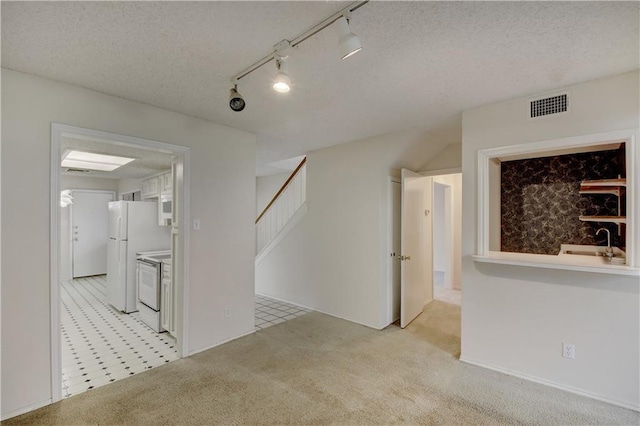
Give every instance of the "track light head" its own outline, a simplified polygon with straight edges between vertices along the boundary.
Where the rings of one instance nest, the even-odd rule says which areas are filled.
[[[285,93],[290,92],[291,80],[286,72],[285,60],[281,58],[276,60],[276,65],[278,70],[274,80],[273,87],[274,90],[279,93]]]
[[[344,16],[340,18],[339,17],[338,21],[340,33],[339,42],[342,58],[345,59],[353,55],[361,50],[362,48],[360,41],[356,35],[351,32],[347,18]]]
[[[241,94],[237,90],[237,86],[235,86],[230,90],[229,105],[232,110],[236,112],[240,112],[245,108],[246,104]]]

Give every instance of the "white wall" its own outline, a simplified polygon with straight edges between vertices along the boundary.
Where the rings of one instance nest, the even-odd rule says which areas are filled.
[[[79,176],[61,175],[60,182],[60,190],[71,189],[107,190],[116,192],[118,188],[118,180],[114,179],[101,178],[86,176]]]
[[[416,170],[444,147],[448,141],[435,140],[419,131],[413,131],[376,137],[311,152],[307,155],[307,193],[308,213],[256,269],[256,292],[286,300],[378,329],[388,324],[388,241],[388,177],[403,167]]]
[[[637,278],[590,273],[474,263],[470,256],[474,253],[477,224],[476,190],[477,186],[477,151],[481,149],[640,127],[639,88],[639,75],[638,71],[568,87],[571,92],[571,113],[535,120],[527,120],[529,96],[465,111],[463,115],[463,249],[462,282],[464,290],[462,309],[462,359],[471,362],[574,390],[630,407],[639,408],[640,313],[639,282]],[[561,358],[562,342],[575,344],[576,360]],[[640,230],[636,229],[636,241],[640,241]]]
[[[435,181],[434,180],[433,189],[433,243],[434,247],[433,254],[433,267],[434,271],[446,271],[447,267],[446,263],[445,248],[447,236],[445,232],[445,222],[446,218],[445,213],[445,192],[446,186]]]
[[[460,169],[462,165],[462,144],[458,140],[457,142],[447,145],[424,165],[421,168],[420,172],[443,170]]]
[[[264,209],[291,174],[290,172],[286,172],[268,176],[258,177],[256,179],[256,218]]]
[[[254,327],[254,279],[255,135],[146,105],[101,94],[73,86],[7,70],[2,70],[2,265],[2,373],[2,412],[3,418],[51,401],[51,385],[50,336],[51,330],[49,266],[50,252],[49,206],[51,122],[60,123],[188,146],[191,150],[191,217],[201,219],[201,229],[190,233],[189,249],[190,291],[188,297],[188,331],[189,353],[195,352],[252,331]],[[224,310],[229,307],[232,319],[224,320]]]

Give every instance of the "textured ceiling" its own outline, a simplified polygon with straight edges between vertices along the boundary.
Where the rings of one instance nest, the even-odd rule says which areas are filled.
[[[135,160],[111,172],[103,172],[93,170],[87,173],[67,172],[67,168],[61,168],[62,174],[87,177],[86,176],[103,178],[118,179],[124,178],[135,179],[141,179],[161,172],[170,170],[172,163],[172,155],[152,150],[143,149],[122,145],[113,144],[107,141],[100,141],[67,137],[63,137],[61,141],[61,150],[62,156],[68,150],[76,150],[94,153],[120,156],[134,158]]]
[[[454,143],[460,139],[460,112],[470,107],[637,69],[639,65],[639,3],[631,2],[370,2],[353,13],[351,25],[365,49],[347,60],[339,59],[336,28],[330,27],[293,49],[288,69],[294,85],[289,95],[279,95],[268,87],[276,66],[269,64],[242,80],[239,89],[248,104],[240,114],[228,109],[229,78],[270,52],[279,40],[292,39],[349,3],[333,2],[2,2],[2,66],[176,111],[256,133],[258,140],[258,170],[264,172],[267,164],[306,153],[314,149],[409,128],[423,128],[435,137]]]

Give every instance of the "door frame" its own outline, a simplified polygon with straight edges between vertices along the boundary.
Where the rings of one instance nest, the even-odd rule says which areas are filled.
[[[391,244],[393,229],[392,219],[391,190],[391,185],[392,181],[401,182],[400,176],[395,173],[387,177],[387,201],[388,205],[386,211],[387,216],[386,221],[386,228],[383,235],[386,240],[381,251],[381,259],[384,259],[384,276],[382,280],[385,283],[383,293],[386,299],[381,303],[381,322],[378,328],[382,329],[393,322],[391,319],[393,310],[392,288],[393,284],[391,276],[391,268],[389,264],[389,247]],[[449,168],[423,171],[423,170],[417,172],[424,176],[432,176],[455,174],[462,174],[462,167]]]
[[[393,294],[394,290],[393,285],[393,268],[391,264],[394,260],[395,256],[400,255],[400,248],[397,253],[393,253],[393,258],[391,252],[393,249],[393,243],[394,229],[393,224],[394,210],[394,206],[392,202],[393,198],[393,187],[394,183],[400,185],[400,191],[401,189],[401,178],[390,176],[388,178],[388,204],[387,245],[385,252],[387,263],[387,292],[386,315],[386,325],[392,324],[394,321],[399,320],[399,316],[396,320],[393,315],[394,305]],[[400,211],[398,220],[402,221],[401,213]]]
[[[422,171],[419,173],[425,176],[435,177],[440,176],[460,174],[463,179],[464,176],[460,167],[455,168],[441,169],[436,170]],[[449,279],[450,288],[454,288],[453,283],[454,260],[453,253],[453,246],[449,246],[448,262],[447,266],[449,274]],[[432,181],[432,184],[438,183],[447,187],[449,194],[448,200],[445,192],[445,202],[451,211],[453,211],[453,201],[452,188],[450,185],[439,182]],[[451,233],[449,236],[453,242],[453,237],[454,219],[449,216],[450,229]],[[435,296],[434,282],[432,282],[432,291]],[[462,277],[458,277],[459,281]],[[460,281],[458,285],[461,285]]]
[[[172,153],[180,158],[183,164],[182,196],[179,201],[182,205],[183,220],[179,227],[182,238],[182,250],[179,254],[182,271],[182,284],[177,287],[179,334],[177,341],[178,356],[182,357],[188,354],[188,317],[187,312],[189,296],[189,262],[185,261],[189,258],[189,226],[190,174],[190,151],[189,147],[113,133],[56,123],[51,123],[50,191],[50,306],[51,372],[52,402],[62,400],[61,329],[60,266],[60,242],[61,238],[60,221],[60,180],[61,138],[68,135],[78,138],[96,140],[116,145],[139,147]]]
[[[72,203],[69,207],[70,208],[69,217],[69,233],[68,237],[69,249],[70,256],[69,257],[69,265],[67,265],[71,274],[70,278],[73,279],[74,255],[73,234],[73,218],[74,214],[73,205]],[[112,201],[116,200],[117,195],[116,191],[103,190],[81,189],[69,189],[72,194],[75,192],[101,193],[106,194],[112,194]],[[61,240],[62,242],[62,235]]]

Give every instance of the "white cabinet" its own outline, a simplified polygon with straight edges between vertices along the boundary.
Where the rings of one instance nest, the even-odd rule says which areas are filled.
[[[149,178],[142,181],[141,196],[142,200],[156,200],[158,204],[158,222],[160,226],[170,226],[171,222],[172,209],[173,177],[171,172],[166,173]]]
[[[173,173],[167,173],[160,176],[159,177],[161,181],[161,192],[163,195],[167,195],[172,194],[173,187],[172,174]]]
[[[174,291],[171,272],[172,265],[164,262],[162,265],[162,274],[161,321],[162,328],[168,331],[172,336],[176,337],[175,302]]]
[[[141,195],[141,199],[156,198],[159,196],[160,190],[160,178],[157,176],[152,178],[147,179],[142,182]]]
[[[143,199],[156,198],[162,195],[171,195],[173,190],[173,184],[172,173],[170,172],[164,174],[146,179],[142,181],[141,196]]]

